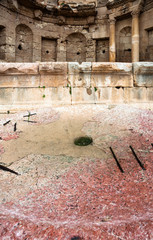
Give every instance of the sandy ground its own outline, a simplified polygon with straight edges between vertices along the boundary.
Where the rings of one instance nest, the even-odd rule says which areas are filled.
[[[76,106],[58,107],[51,109],[37,109],[30,112],[37,115],[30,116],[29,120],[35,123],[25,122],[27,111],[10,114],[1,114],[0,127],[0,160],[1,164],[12,169],[20,174],[18,176],[11,173],[0,170],[0,185],[1,191],[0,200],[1,204],[0,211],[1,215],[0,232],[1,239],[57,239],[61,240],[98,239],[152,239],[152,214],[151,206],[153,202],[152,193],[152,172],[153,150],[152,146],[153,140],[153,112],[150,110],[141,109],[125,106],[80,105]],[[74,145],[74,139],[81,136],[89,136],[93,138],[93,144],[85,147],[79,147]],[[146,170],[142,169],[131,152],[129,145],[132,145],[140,159]],[[110,145],[119,159],[119,161],[125,173],[121,173],[110,150]],[[14,133],[14,124],[17,123],[17,129]],[[12,120],[4,126],[8,120]]]
[[[45,125],[44,123],[37,124],[25,123],[20,117],[17,123],[17,133],[19,133],[19,138],[15,140],[5,141],[3,144],[5,151],[1,158],[1,162],[8,164],[13,162],[30,154],[41,154],[58,155],[63,154],[76,157],[85,156],[91,156],[100,158],[105,156],[104,151],[98,149],[94,146],[90,146],[83,149],[74,145],[74,138],[86,135],[86,133],[82,130],[84,123],[88,121],[92,121],[92,117],[100,110],[104,108],[98,107],[80,107],[82,106],[66,107],[56,108],[56,112],[58,112],[58,117],[53,122],[49,123],[49,119]],[[12,116],[15,124],[15,116],[8,115],[6,121]],[[43,117],[44,109],[39,113],[42,117],[42,122],[43,122]],[[34,110],[30,112],[33,113],[38,112]],[[33,116],[30,120],[35,120]],[[26,112],[21,115],[26,115]],[[48,113],[48,118],[50,117]]]

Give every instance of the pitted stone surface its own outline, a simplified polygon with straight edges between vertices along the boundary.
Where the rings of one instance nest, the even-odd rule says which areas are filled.
[[[138,63],[134,63],[133,65],[134,73],[134,86],[139,87],[144,87],[144,86],[149,88],[152,87],[153,87],[153,77],[152,79],[153,71],[153,63],[149,62],[142,62],[144,63],[139,62]]]
[[[133,85],[132,65],[131,63],[92,63],[91,81],[91,85],[95,87],[132,87]]]
[[[24,74],[32,75],[30,74],[34,75],[38,74],[38,70],[39,64],[37,63],[0,63],[0,75],[4,74],[9,75],[26,75]]]

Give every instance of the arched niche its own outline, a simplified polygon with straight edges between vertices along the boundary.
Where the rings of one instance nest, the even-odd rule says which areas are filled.
[[[4,26],[0,25],[0,60],[5,60],[6,45],[6,30]]]
[[[32,62],[33,60],[33,34],[31,29],[27,26],[23,24],[21,24],[16,27],[16,46],[15,50],[16,62]]]
[[[120,32],[119,33],[119,44],[118,46],[119,48],[117,52],[118,52],[117,61],[122,62],[131,62],[132,60],[132,48],[131,27],[129,26],[122,28]]]
[[[79,62],[79,63],[87,61],[86,60],[86,39],[84,35],[80,33],[73,33],[69,35],[66,40],[66,61],[69,62]]]

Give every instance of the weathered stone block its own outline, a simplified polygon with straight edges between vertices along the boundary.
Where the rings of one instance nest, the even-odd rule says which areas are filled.
[[[92,63],[91,85],[91,86],[98,87],[132,87],[133,85],[132,66],[132,64],[130,63],[113,63],[107,62],[109,63]]]
[[[137,87],[144,87],[142,86],[149,87],[153,87],[153,63],[149,62],[136,62],[138,63],[133,63],[134,82],[134,86]]]
[[[124,103],[124,92],[123,88],[121,88],[117,89],[119,88],[106,87],[108,88],[104,87],[106,88],[101,88],[97,89],[97,91],[95,93],[96,99],[96,103],[112,103],[110,104]]]
[[[34,87],[39,87],[40,83],[40,76],[38,75],[0,75],[0,88],[9,88],[13,87],[11,88],[29,87],[33,88]]]
[[[95,93],[94,88],[72,88],[72,104],[87,103],[95,103]]]
[[[126,103],[133,103],[146,102],[146,88],[142,87],[135,87],[133,88],[125,88],[124,91],[124,95]]]
[[[81,64],[80,64],[76,62],[70,63],[68,63],[68,80],[70,83],[72,87],[90,87],[91,77],[91,63],[89,62],[84,62]]]
[[[41,81],[40,86],[50,87],[67,86],[68,83],[67,78],[67,63],[65,62],[49,62],[45,63],[40,63],[39,68],[40,75]]]
[[[28,75],[32,74],[33,75],[38,74],[38,69],[39,63],[0,63],[0,75],[23,75],[28,74]]]
[[[153,88],[146,88],[146,98],[148,102],[153,102]]]
[[[17,106],[19,107],[23,105],[28,107],[29,108],[33,106],[47,106],[58,105],[71,104],[71,96],[69,92],[69,89],[61,87],[57,88],[49,88],[45,89],[41,88],[1,88],[0,91],[0,105],[4,105]]]
[[[63,87],[59,87],[57,88],[47,88],[42,90],[42,96],[44,96],[45,94],[44,101],[45,102],[49,104],[47,105],[62,105],[71,104],[71,95],[68,88]]]

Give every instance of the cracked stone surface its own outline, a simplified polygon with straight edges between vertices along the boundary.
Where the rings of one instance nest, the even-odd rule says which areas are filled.
[[[153,181],[152,177],[153,167],[153,148],[151,144],[153,143],[153,112],[150,110],[141,109],[125,106],[71,106],[67,107],[62,107],[50,110],[50,115],[44,115],[44,123],[42,116],[40,124],[27,124],[20,121],[19,113],[13,115],[18,118],[19,138],[8,141],[1,140],[2,151],[0,162],[11,169],[17,171],[20,175],[17,176],[9,172],[0,171],[0,186],[1,190],[0,201],[0,235],[1,239],[43,239],[72,240],[77,239],[90,240],[107,239],[114,240],[118,239],[141,240],[149,240],[153,239],[153,219],[152,208],[153,198],[152,191]],[[74,138],[80,136],[88,135],[93,138],[93,144],[85,147],[74,146],[73,142]],[[109,148],[112,147],[125,173],[120,171]],[[143,170],[132,153],[130,146],[132,146],[141,162],[147,170]],[[46,119],[54,120],[46,123]]]

